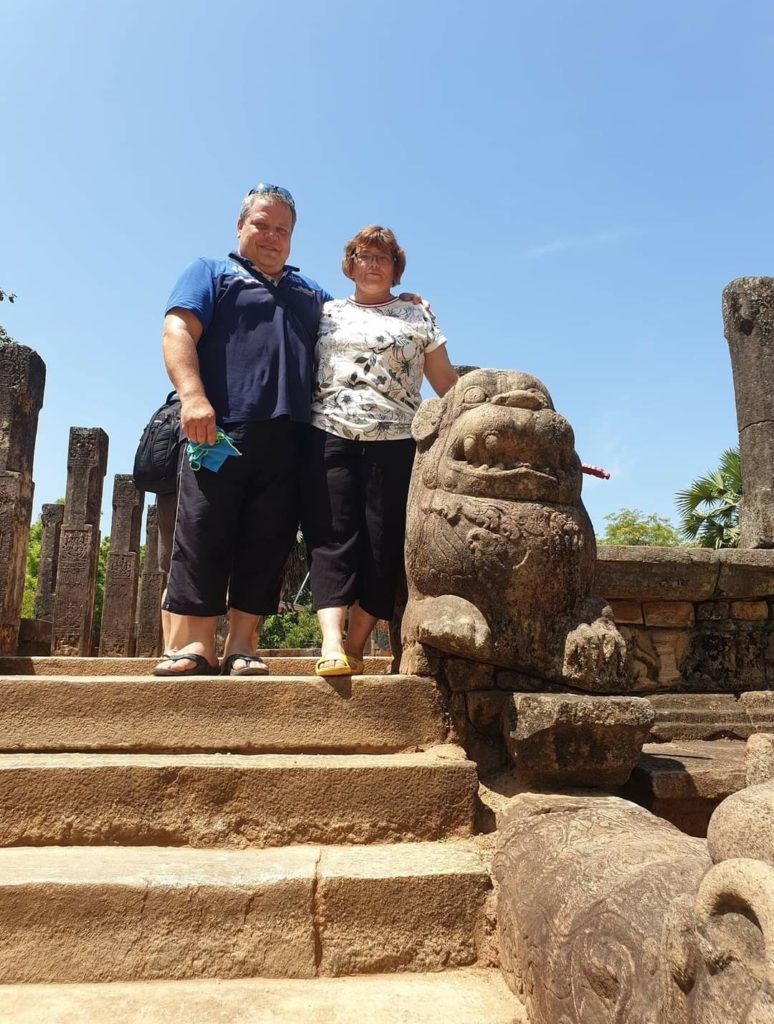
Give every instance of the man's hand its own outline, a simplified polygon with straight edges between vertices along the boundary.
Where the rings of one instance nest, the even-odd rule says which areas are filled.
[[[197,443],[215,444],[216,435],[216,416],[213,407],[204,395],[181,399],[181,427],[184,434],[190,441]]]

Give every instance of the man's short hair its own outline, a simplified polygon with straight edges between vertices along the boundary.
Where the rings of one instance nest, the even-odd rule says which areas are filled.
[[[297,218],[295,203],[290,193],[282,187],[262,184],[250,190],[242,201],[238,219],[240,223],[244,222],[251,211],[255,201],[260,199],[268,201],[281,203],[290,209],[293,229],[295,226]]]
[[[342,271],[349,279],[354,280],[353,265],[355,254],[363,248],[370,246],[380,249],[392,257],[394,270],[392,284],[396,285],[400,283],[406,264],[406,258],[404,250],[400,247],[394,234],[390,228],[374,225],[370,225],[363,228],[346,243],[342,263]]]

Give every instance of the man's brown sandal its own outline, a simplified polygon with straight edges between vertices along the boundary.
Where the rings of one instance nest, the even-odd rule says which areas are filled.
[[[210,664],[205,657],[197,653],[187,652],[176,652],[174,653],[165,653],[153,671],[153,675],[157,677],[171,677],[204,676],[218,674],[219,666]],[[179,662],[187,660],[194,662],[194,666],[188,669],[178,670],[160,667],[166,662]]]
[[[260,658],[254,655],[235,653],[224,658],[220,670],[220,674],[228,676],[260,676],[269,674],[269,669],[265,662]],[[236,661],[243,661],[247,664],[242,668],[234,668]]]

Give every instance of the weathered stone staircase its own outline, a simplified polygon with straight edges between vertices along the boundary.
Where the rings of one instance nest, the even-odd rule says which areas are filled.
[[[3,659],[0,667],[0,1023],[196,1024],[312,1021],[512,1024],[527,1018],[497,971],[487,840],[475,835],[476,767],[448,740],[444,705],[432,680],[386,674],[387,659],[370,659],[364,676],[323,682],[311,675],[312,659],[273,659],[271,677],[154,679],[145,659]]]

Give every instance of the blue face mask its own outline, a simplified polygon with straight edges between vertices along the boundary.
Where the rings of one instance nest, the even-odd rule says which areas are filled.
[[[188,441],[186,448],[187,457],[190,468],[195,472],[203,468],[207,469],[213,472],[218,472],[227,458],[231,456],[242,456],[228,435],[218,426],[216,434],[216,440],[214,444],[200,444]]]

